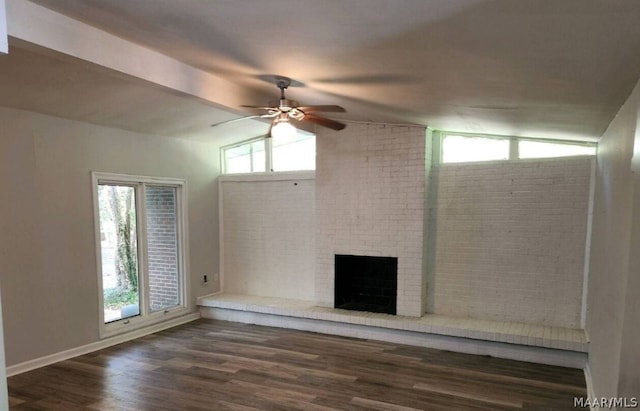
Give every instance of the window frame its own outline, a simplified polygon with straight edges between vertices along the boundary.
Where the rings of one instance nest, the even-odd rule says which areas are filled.
[[[135,330],[182,316],[192,312],[188,255],[187,181],[182,179],[99,172],[93,171],[91,175],[94,218],[94,227],[98,292],[98,319],[100,338],[105,338]],[[109,184],[135,187],[136,205],[136,227],[138,246],[138,281],[140,293],[139,298],[139,315],[105,323],[104,318],[104,309],[101,236],[98,188],[102,184]],[[147,220],[145,190],[146,186],[168,186],[176,188],[176,238],[178,265],[179,304],[166,310],[152,312],[149,303],[149,290],[148,281],[149,275],[147,261],[148,246],[147,235]]]
[[[222,174],[227,174],[227,159],[225,155],[225,151],[245,145],[250,145],[250,159],[251,169],[253,170],[253,151],[252,144],[260,141],[264,141],[265,150],[265,171],[253,171],[246,173],[229,173],[232,174],[253,174],[266,172],[271,169],[271,144],[266,141],[269,140],[267,135],[260,136],[221,147],[219,151],[221,168]]]
[[[238,175],[247,175],[266,174],[281,173],[315,172],[315,163],[313,169],[287,170],[274,171],[273,162],[273,139],[267,134],[263,135],[220,147],[219,152],[221,175],[229,176]],[[265,171],[252,171],[240,173],[227,173],[227,160],[225,156],[225,151],[245,145],[254,143],[259,141],[264,141],[265,149]],[[317,137],[315,133],[305,132],[310,134],[316,139]],[[251,158],[252,170],[253,168],[253,158]]]
[[[513,138],[517,140],[516,144],[517,150],[517,156],[516,160],[523,161],[558,158],[581,157],[595,156],[597,153],[597,143],[592,143],[580,141],[555,140],[547,139],[520,138]],[[531,142],[551,144],[558,145],[579,146],[584,147],[592,147],[596,149],[596,153],[592,154],[578,154],[559,156],[537,157],[520,157],[520,142]]]
[[[440,137],[438,146],[439,150],[438,157],[438,164],[455,164],[478,163],[500,162],[512,160],[514,152],[514,145],[510,138],[504,137],[485,135],[472,135],[461,133],[443,133]],[[464,161],[444,162],[444,145],[445,139],[450,136],[454,137],[472,138],[506,141],[508,146],[507,149],[507,159],[476,160],[472,161]]]
[[[433,165],[441,166],[446,165],[479,164],[510,162],[535,161],[568,158],[596,156],[597,152],[592,155],[581,155],[561,156],[521,158],[519,154],[519,143],[522,141],[528,141],[588,147],[594,147],[597,151],[597,142],[570,140],[563,140],[539,138],[508,136],[504,136],[485,134],[464,133],[441,131],[434,131],[432,159]],[[472,138],[477,138],[507,140],[509,141],[509,155],[508,159],[500,160],[484,160],[461,162],[443,162],[443,145],[444,139],[448,136],[458,136]]]

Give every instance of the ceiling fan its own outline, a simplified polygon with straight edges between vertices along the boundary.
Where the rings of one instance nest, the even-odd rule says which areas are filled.
[[[295,127],[291,124],[291,120],[310,122],[315,124],[335,130],[342,130],[347,126],[343,123],[316,114],[322,112],[343,112],[347,111],[343,107],[335,105],[311,105],[301,106],[297,101],[286,98],[285,91],[291,84],[291,79],[279,76],[276,79],[276,84],[280,91],[280,99],[269,102],[267,106],[263,106],[243,105],[242,107],[261,112],[266,111],[265,114],[251,116],[230,120],[212,125],[216,126],[226,123],[252,118],[273,118],[268,135],[277,137],[281,136],[290,135],[296,132]]]

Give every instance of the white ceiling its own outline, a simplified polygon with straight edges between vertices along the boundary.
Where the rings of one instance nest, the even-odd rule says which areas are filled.
[[[274,74],[289,76],[301,85],[289,90],[289,96],[306,104],[340,104],[348,111],[334,117],[348,120],[422,124],[445,130],[558,138],[597,138],[602,134],[640,76],[640,0],[216,0],[32,0],[41,5],[221,77],[257,93],[277,95],[277,88],[267,80]],[[14,47],[8,56],[0,58],[0,88],[0,104],[144,132],[181,136],[213,134],[209,124],[238,116],[242,108],[229,106],[230,113],[203,101],[100,70],[78,60]],[[268,101],[246,101],[245,104],[264,104]],[[242,127],[239,122],[225,127]]]

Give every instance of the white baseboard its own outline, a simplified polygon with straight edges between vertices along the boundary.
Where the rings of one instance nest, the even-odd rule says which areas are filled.
[[[58,362],[89,353],[115,345],[186,323],[202,318],[199,313],[191,313],[180,317],[123,334],[103,339],[99,341],[42,357],[16,364],[6,368],[7,377],[9,377],[29,371]]]

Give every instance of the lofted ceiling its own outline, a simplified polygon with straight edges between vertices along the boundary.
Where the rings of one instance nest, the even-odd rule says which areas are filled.
[[[453,131],[570,139],[597,139],[603,132],[640,77],[640,0],[283,0],[31,0],[40,5],[230,81],[258,96],[277,95],[278,91],[270,80],[274,74],[291,77],[299,86],[288,89],[288,96],[307,104],[339,104],[348,111],[333,117],[344,120],[418,124]],[[208,125],[243,115],[240,105],[223,107],[102,70],[80,60],[15,46],[8,56],[0,57],[0,104],[148,133],[180,136],[217,135]],[[223,133],[237,133],[244,125],[240,122],[222,126]],[[253,122],[249,134],[266,129],[264,124]],[[267,100],[245,101],[244,104],[267,104]]]

